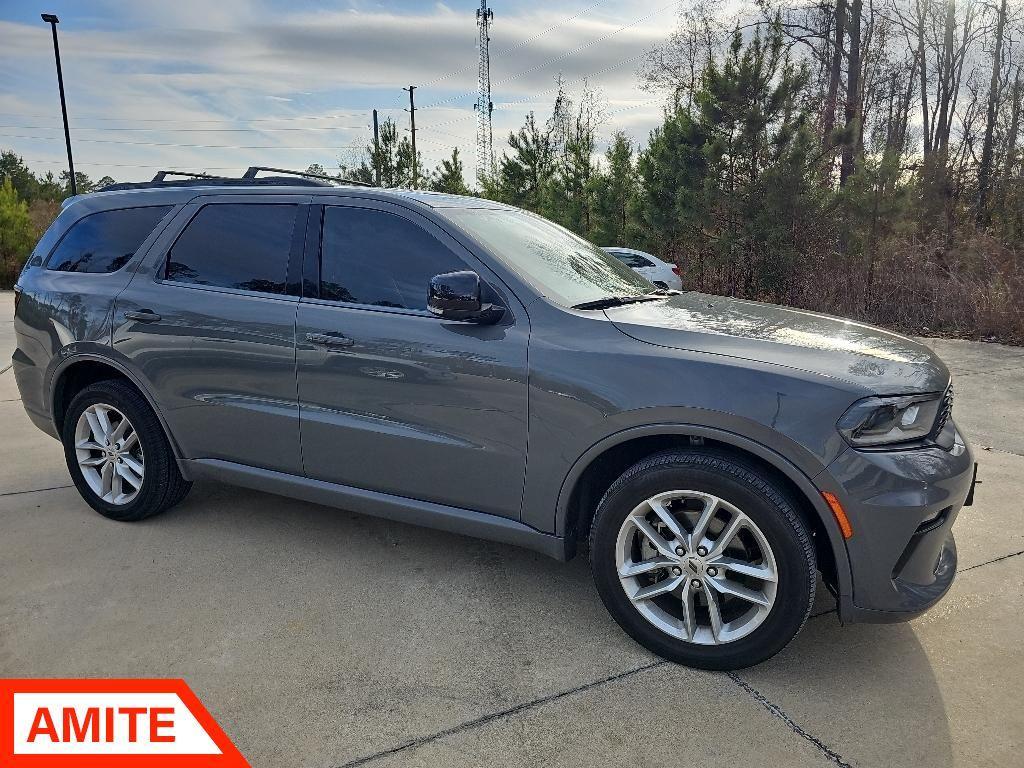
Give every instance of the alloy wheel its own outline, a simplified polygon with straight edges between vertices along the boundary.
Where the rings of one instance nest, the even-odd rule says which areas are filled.
[[[673,637],[698,645],[718,645],[733,642],[749,635],[767,618],[774,604],[778,585],[778,571],[771,547],[759,527],[736,506],[716,496],[693,490],[675,490],[652,496],[635,507],[621,524],[615,547],[616,566],[621,587],[637,611],[655,627]]]
[[[119,506],[129,504],[138,496],[145,478],[144,456],[138,435],[128,418],[118,409],[104,403],[96,403],[86,408],[77,421],[75,433],[75,451],[78,465],[86,482],[94,493],[105,502]]]

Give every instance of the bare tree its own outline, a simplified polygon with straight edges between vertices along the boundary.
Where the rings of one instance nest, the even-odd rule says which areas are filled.
[[[846,0],[836,0],[833,21],[833,39],[827,91],[824,106],[822,122],[822,142],[825,147],[832,146],[832,135],[835,125],[835,113],[837,108],[839,87],[841,82],[846,20]]]
[[[1011,177],[1013,169],[1018,157],[1017,150],[1022,109],[1022,97],[1024,97],[1024,82],[1022,82],[1022,74],[1021,67],[1017,67],[1014,82],[1011,93],[1011,115],[1005,143],[1004,158],[1002,174],[1002,181],[1004,188]]]
[[[840,185],[844,185],[849,177],[855,171],[856,137],[859,131],[860,106],[859,102],[861,67],[861,30],[862,0],[852,0],[848,25],[849,43],[845,113],[845,131],[840,174]]]
[[[723,19],[717,6],[708,0],[694,0],[690,6],[681,8],[677,27],[663,44],[648,51],[638,73],[642,87],[648,90],[667,91],[671,99],[689,108],[693,107],[693,93],[699,86],[701,75],[721,50],[728,36],[729,20]]]
[[[986,120],[981,159],[978,169],[978,194],[976,220],[978,226],[986,226],[990,220],[988,201],[992,172],[994,149],[994,137],[1000,94],[1001,57],[1007,16],[1007,0],[1002,0],[997,13],[996,30],[992,56],[993,60],[988,99]]]

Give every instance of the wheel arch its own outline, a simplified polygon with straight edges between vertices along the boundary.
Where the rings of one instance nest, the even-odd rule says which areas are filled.
[[[840,595],[852,595],[852,579],[846,546],[831,511],[811,477],[782,454],[744,436],[722,429],[700,425],[663,423],[627,428],[607,437],[590,448],[573,464],[560,489],[556,511],[556,534],[564,538],[567,560],[575,555],[579,541],[585,538],[597,504],[610,484],[626,469],[640,459],[661,451],[699,446],[714,447],[734,454],[767,469],[772,476],[780,480],[798,505],[798,510],[815,533],[819,533],[819,568],[830,570]]]
[[[69,356],[62,360],[50,374],[48,387],[52,421],[58,437],[62,434],[63,422],[67,407],[75,395],[84,387],[101,380],[123,380],[132,386],[141,394],[156,416],[167,438],[180,471],[185,479],[189,479],[181,451],[167,423],[152,394],[137,375],[132,372],[129,367],[116,359],[93,352],[80,352]]]

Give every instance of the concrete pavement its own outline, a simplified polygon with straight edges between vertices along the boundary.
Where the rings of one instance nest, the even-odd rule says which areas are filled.
[[[0,432],[5,438],[0,484],[0,676],[183,676],[254,766],[435,765],[737,765],[753,763],[792,766],[1019,765],[1024,712],[1017,704],[1024,675],[1021,647],[1024,551],[1024,349],[968,342],[932,340],[956,376],[956,418],[977,447],[981,480],[975,506],[962,512],[956,526],[962,570],[949,596],[934,611],[907,625],[840,627],[826,597],[795,642],[772,661],[736,674],[706,673],[662,662],[621,633],[602,607],[583,558],[562,565],[526,551],[218,485],[198,485],[183,504],[166,515],[135,525],[114,524],[93,513],[70,486],[60,446],[34,428],[22,411],[11,372],[0,373]],[[0,294],[0,370],[13,350],[10,294]]]

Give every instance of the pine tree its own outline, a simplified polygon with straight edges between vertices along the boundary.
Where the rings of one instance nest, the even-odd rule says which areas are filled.
[[[704,152],[706,137],[700,125],[677,103],[667,110],[662,125],[652,130],[648,145],[638,156],[637,171],[641,183],[634,207],[634,219],[639,229],[640,242],[648,250],[671,262],[688,264],[702,286],[704,277],[703,258],[709,215],[706,202],[706,186],[709,182],[709,167]]]
[[[600,115],[597,94],[585,86],[578,105],[571,100],[560,86],[549,128],[555,158],[552,176],[542,198],[540,212],[580,235],[587,236],[592,228],[590,216],[594,177],[597,171],[593,158]]]
[[[29,169],[22,158],[11,151],[5,150],[0,153],[0,184],[9,179],[21,199],[28,201],[34,199],[39,195],[40,185],[36,177]]]
[[[589,237],[600,245],[629,245],[635,234],[635,228],[631,216],[638,190],[638,177],[634,162],[634,150],[631,140],[623,131],[614,133],[610,146],[605,154],[606,167],[600,168],[592,179],[590,194],[592,202],[591,223]]]
[[[97,185],[84,172],[76,171],[75,176],[76,188],[77,194],[84,194],[95,190]],[[70,173],[67,169],[60,173],[60,181],[64,191],[64,196],[68,196],[71,194]]]
[[[450,158],[442,160],[434,172],[429,186],[433,191],[459,195],[472,195],[464,180],[464,170],[457,146],[453,151]]]
[[[11,178],[7,176],[0,187],[0,287],[7,288],[12,286],[32,246],[33,237],[32,226],[27,203],[20,199]]]
[[[379,139],[377,148],[372,144],[368,144],[365,149],[364,159],[356,166],[348,167],[344,164],[339,164],[343,176],[353,180],[369,184],[376,184],[376,173],[379,171],[380,187],[391,188],[401,186],[401,175],[398,168],[399,152],[398,130],[394,120],[388,117],[379,126]]]
[[[513,153],[502,155],[495,178],[484,180],[485,196],[533,211],[540,211],[553,173],[554,157],[551,130],[537,126],[535,114],[531,111],[527,116],[523,127],[509,136],[508,144]]]
[[[418,186],[423,186],[423,165],[421,153],[417,151],[415,164],[414,168],[412,143],[408,136],[403,136],[398,143],[395,155],[395,162],[394,171],[396,179],[396,186],[408,188],[412,188],[414,183],[413,173],[416,171]]]
[[[705,72],[703,89],[698,95],[699,121],[707,143],[703,153],[709,164],[705,218],[713,221],[714,236],[707,238],[713,262],[723,273],[729,294],[780,296],[786,287],[780,275],[788,274],[784,265],[796,258],[796,232],[793,228],[793,213],[806,211],[811,201],[800,196],[810,190],[807,174],[816,155],[805,145],[811,116],[801,97],[807,81],[807,73],[789,60],[778,18],[764,34],[759,31],[745,44],[738,29],[722,65],[711,64]]]

